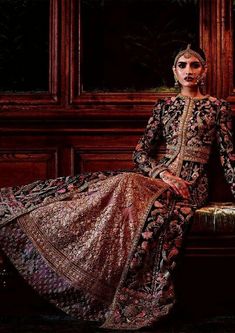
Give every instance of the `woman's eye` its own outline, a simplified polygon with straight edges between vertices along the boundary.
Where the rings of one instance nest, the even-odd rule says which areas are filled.
[[[192,66],[192,68],[199,68],[201,66],[200,63],[193,63]]]
[[[186,64],[183,63],[179,63],[178,65],[179,69],[180,67],[181,69],[186,67]]]
[[[194,69],[197,69],[201,67],[201,64],[198,62],[194,62],[196,63],[192,62],[194,63],[189,64],[190,67]],[[182,63],[178,63],[178,68],[182,69],[186,68],[187,64],[183,62]]]

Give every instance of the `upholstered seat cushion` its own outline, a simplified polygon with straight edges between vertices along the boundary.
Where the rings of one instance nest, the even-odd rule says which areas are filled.
[[[215,202],[207,205],[199,209],[195,212],[194,220],[191,231],[194,233],[206,234],[209,233],[218,234],[231,235],[235,235],[235,203],[229,202]]]

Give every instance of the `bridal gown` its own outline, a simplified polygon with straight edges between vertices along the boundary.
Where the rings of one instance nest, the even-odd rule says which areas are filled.
[[[175,97],[169,97],[159,100],[154,107],[143,136],[139,141],[133,155],[137,169],[105,172],[96,172],[35,182],[27,185],[10,188],[2,188],[0,192],[0,246],[24,278],[40,295],[71,316],[89,321],[96,321],[104,328],[133,330],[149,326],[168,315],[175,302],[174,286],[172,278],[180,251],[195,210],[206,202],[208,190],[207,173],[207,165],[213,141],[217,142],[226,179],[235,193],[234,170],[231,157],[232,146],[230,109],[226,101],[209,96],[199,99],[186,97],[179,94]],[[175,194],[169,186],[160,179],[159,172],[166,170],[190,182],[190,200],[184,200]],[[160,139],[164,139],[166,143],[166,154],[157,162],[154,158],[154,152]]]

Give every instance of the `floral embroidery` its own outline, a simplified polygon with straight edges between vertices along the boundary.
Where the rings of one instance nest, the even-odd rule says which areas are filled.
[[[235,194],[234,168],[231,156],[233,149],[231,137],[231,116],[229,106],[225,101],[210,97],[199,100],[190,100],[180,96],[160,100],[155,105],[144,134],[138,143],[132,156],[139,170],[99,172],[35,182],[28,185],[12,188],[5,188],[0,190],[0,240],[2,248],[10,257],[26,280],[40,293],[66,312],[79,318],[102,321],[104,328],[127,329],[138,329],[152,324],[168,314],[175,303],[174,287],[172,278],[186,233],[195,209],[203,205],[207,199],[208,185],[206,166],[213,142],[217,139],[221,162],[228,182]],[[189,187],[191,199],[186,201],[177,196],[159,177],[159,173],[167,168],[192,184]],[[158,162],[153,158],[155,149],[159,139],[165,139],[168,153]],[[18,223],[12,223],[17,219]]]

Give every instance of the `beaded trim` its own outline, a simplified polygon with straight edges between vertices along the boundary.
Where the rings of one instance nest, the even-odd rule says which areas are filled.
[[[210,153],[210,148],[208,147],[185,147],[184,154],[184,160],[202,163],[202,164],[206,164],[208,161]],[[167,146],[167,150],[166,155],[167,158],[171,158],[175,156],[178,152],[177,151],[177,147],[175,146]]]

